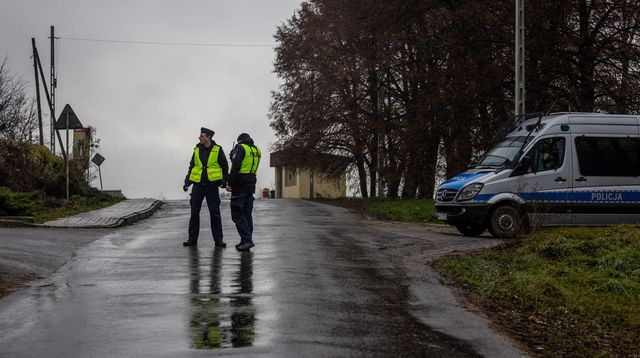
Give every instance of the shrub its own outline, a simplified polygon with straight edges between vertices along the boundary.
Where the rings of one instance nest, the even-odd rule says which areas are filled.
[[[0,187],[0,215],[20,216],[25,215],[33,215],[40,206],[41,201],[40,198],[41,193],[36,191],[27,193],[15,193],[6,187]]]
[[[66,176],[63,158],[55,156],[46,147],[36,144],[23,143],[11,140],[0,139],[0,186],[8,187],[14,192],[22,192],[43,191],[46,195],[60,198],[66,196]],[[70,166],[70,194],[94,197],[101,194],[98,190],[91,187],[87,182],[82,170],[72,162]]]

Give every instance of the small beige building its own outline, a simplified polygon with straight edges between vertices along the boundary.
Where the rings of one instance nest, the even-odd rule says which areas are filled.
[[[303,163],[295,163],[284,151],[271,152],[270,159],[270,167],[275,167],[275,198],[295,198],[299,199],[320,198],[341,198],[346,196],[346,171],[341,175],[339,179],[334,179],[305,167]]]

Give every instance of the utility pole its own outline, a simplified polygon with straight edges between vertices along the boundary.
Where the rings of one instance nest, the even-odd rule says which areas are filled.
[[[41,110],[40,91],[39,86],[38,67],[37,48],[36,50],[35,38],[30,39],[32,43],[32,47],[34,66],[34,70],[36,91],[37,111],[38,116],[39,132],[39,139],[40,145],[44,145],[43,131],[43,127]]]
[[[50,95],[50,105],[51,109],[50,118],[50,139],[51,151],[55,156],[55,136],[54,132],[55,116],[55,90],[57,86],[57,81],[55,77],[55,49],[54,51],[55,45],[54,26],[50,26],[50,61],[51,65],[50,70],[50,88],[51,86]]]
[[[42,82],[50,112],[55,113],[52,105],[51,98],[48,91],[44,74],[39,55],[36,47],[36,52],[35,52],[38,65],[38,68]],[[57,136],[59,144],[60,142],[61,150],[62,154],[66,161],[66,155],[59,132],[55,128],[55,123],[51,129],[52,133],[52,137],[54,137],[54,132]]]
[[[384,136],[381,129],[382,116],[381,114],[383,107],[382,108],[383,92],[383,88],[381,84],[380,77],[378,77],[377,104],[377,122],[378,127],[377,150],[377,197],[381,199],[384,195],[384,186],[382,178],[383,156]]]
[[[515,42],[515,116],[525,114],[525,98],[526,94],[525,87],[525,37],[524,14],[524,0],[515,0],[516,2]]]

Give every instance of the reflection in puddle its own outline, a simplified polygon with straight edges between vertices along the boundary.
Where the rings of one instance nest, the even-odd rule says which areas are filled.
[[[234,286],[236,293],[231,298],[231,305],[233,308],[233,312],[231,316],[232,330],[232,346],[237,347],[250,346],[254,340],[255,317],[255,309],[252,303],[252,299],[253,285],[252,281],[253,267],[253,253],[249,252],[241,252],[241,261],[240,268],[237,275],[234,280]]]
[[[200,266],[199,250],[191,249],[190,254],[190,274],[191,303],[192,311],[190,323],[190,333],[194,349],[209,349],[251,346],[254,340],[255,324],[255,309],[252,302],[253,294],[252,276],[253,272],[253,254],[249,252],[242,252],[239,265],[235,270],[224,270],[223,263],[223,250],[219,249],[214,250],[211,261],[209,275],[209,282],[206,282],[206,265]],[[231,280],[231,292],[224,292],[222,283],[223,273],[229,273],[235,271]]]

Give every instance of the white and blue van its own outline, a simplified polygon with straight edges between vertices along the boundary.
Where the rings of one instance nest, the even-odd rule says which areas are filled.
[[[545,115],[528,115],[516,117],[491,148],[463,172],[441,183],[436,193],[436,217],[454,226],[465,236],[478,236],[488,229],[494,237],[513,237],[522,230],[535,225],[549,226],[570,225],[590,226],[640,222],[640,133],[638,116],[588,113],[554,113]]]

